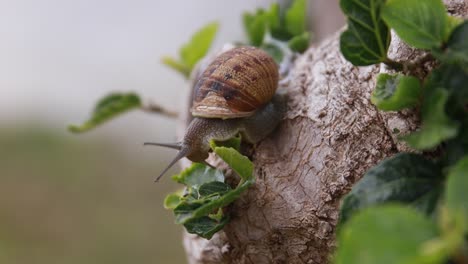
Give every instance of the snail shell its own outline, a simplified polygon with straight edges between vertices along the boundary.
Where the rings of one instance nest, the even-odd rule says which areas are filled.
[[[244,117],[252,115],[258,109],[270,101],[277,89],[279,76],[277,64],[270,55],[260,49],[252,47],[237,47],[221,54],[207,67],[198,80],[194,88],[194,99],[193,106],[191,110],[193,116],[209,118],[220,118],[224,119]]]

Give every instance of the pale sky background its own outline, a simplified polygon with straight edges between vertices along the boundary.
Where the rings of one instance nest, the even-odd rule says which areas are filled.
[[[80,123],[87,118],[96,100],[112,91],[137,91],[144,99],[151,99],[175,111],[180,104],[180,95],[187,85],[182,77],[159,62],[163,55],[178,55],[178,48],[198,29],[210,21],[219,21],[221,26],[213,48],[221,47],[225,42],[245,39],[241,23],[241,13],[246,10],[252,11],[259,6],[268,6],[274,1],[260,0],[256,1],[248,0],[225,1],[213,0],[188,1],[176,0],[166,1],[141,0],[0,0],[0,126],[8,126],[28,122],[51,125],[60,129],[71,123]],[[131,136],[131,141],[157,140],[168,141],[174,140],[175,120],[135,112],[127,114],[90,133],[104,134],[114,132],[123,137]]]
[[[144,99],[150,99],[172,110],[179,110],[183,99],[184,89],[189,89],[186,81],[177,73],[161,64],[160,58],[165,55],[177,56],[179,47],[188,40],[193,33],[208,22],[218,21],[221,26],[211,50],[215,50],[227,42],[245,40],[241,19],[243,11],[254,11],[256,7],[268,7],[274,0],[241,0],[231,1],[209,0],[174,0],[168,1],[150,0],[0,0],[0,127],[9,127],[22,124],[37,124],[50,126],[67,135],[66,126],[71,123],[80,123],[87,119],[97,100],[113,91],[135,91]],[[133,111],[79,137],[82,138],[112,135],[133,146],[145,141],[175,141],[176,121],[164,117]],[[311,0],[309,10],[314,14],[309,17],[314,25],[314,40],[320,39],[342,26],[343,20],[337,1],[321,0]]]

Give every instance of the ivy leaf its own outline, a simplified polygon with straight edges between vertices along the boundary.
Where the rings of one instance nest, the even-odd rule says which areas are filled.
[[[216,181],[220,182],[224,182],[224,175],[218,170],[214,169],[202,164],[197,163],[193,163],[190,167],[186,169],[179,174],[172,177],[176,182],[184,184],[192,188],[198,189],[199,186],[205,183]]]
[[[294,0],[291,6],[286,10],[285,19],[286,28],[291,35],[296,36],[303,34],[306,30],[306,1],[304,0]]]
[[[176,219],[176,223],[183,224],[189,232],[195,233],[206,238],[209,238],[226,224],[228,220],[218,215],[213,217],[213,213],[228,205],[240,197],[243,192],[254,183],[253,170],[253,164],[248,158],[242,155],[233,148],[229,147],[219,147],[213,139],[209,144],[217,154],[240,175],[241,180],[235,189],[224,183],[224,175],[218,171],[201,164],[195,164],[178,175],[173,177],[177,182],[186,184],[189,190],[186,196],[182,197],[180,196],[178,202],[175,197],[169,197],[167,203],[168,207],[173,208]]]
[[[295,36],[290,40],[288,42],[288,47],[293,51],[297,52],[302,53],[309,47],[309,43],[310,35],[308,32],[304,32],[303,34]]]
[[[445,8],[441,0],[388,0],[382,9],[382,17],[389,26],[394,29],[400,38],[409,44],[417,48],[424,49],[432,49],[440,47],[445,40],[449,29],[448,17],[446,13]]]
[[[460,223],[463,223],[464,226],[462,227],[465,232],[468,232],[468,196],[467,192],[468,188],[468,156],[465,156],[464,158],[457,162],[455,166],[450,169],[448,177],[446,191],[445,195],[446,195],[445,199],[447,207],[452,215],[456,218],[461,218]]]
[[[218,221],[207,216],[206,216],[198,218],[188,221],[183,225],[186,229],[188,233],[196,234],[207,239],[211,239],[214,234],[220,230],[229,222],[229,218],[225,216],[219,221]]]
[[[214,141],[210,141],[210,145],[214,152],[222,159],[244,180],[249,180],[253,179],[253,163],[245,156],[244,156],[234,149],[233,148],[221,147],[216,146]]]
[[[379,63],[387,60],[387,51],[390,41],[389,29],[380,17],[380,10],[385,0],[369,0],[365,1],[347,0],[340,0],[340,4],[341,8],[348,18],[348,29],[340,35],[340,48],[344,57],[353,64],[357,66],[364,66]]]
[[[222,208],[228,205],[238,199],[242,193],[246,190],[254,183],[253,180],[249,180],[245,181],[241,181],[239,185],[235,188],[221,195],[217,195],[205,197],[200,197],[200,199],[194,200],[190,200],[182,201],[174,210],[176,217],[176,223],[183,224],[194,219],[208,215],[220,208]]]
[[[455,28],[450,36],[443,54],[438,55],[439,59],[447,63],[459,63],[465,67],[465,71],[468,72],[468,56],[468,21],[465,21],[459,25]]]
[[[164,200],[164,204],[163,204],[165,209],[173,209],[175,208],[180,204],[182,196],[182,193],[178,192],[174,193],[172,193],[167,195]]]
[[[423,124],[420,130],[403,138],[412,148],[423,150],[434,148],[443,141],[453,138],[458,134],[458,124],[447,116],[445,109],[446,104],[450,93],[446,90],[441,88],[437,88],[428,94],[425,98],[422,109],[422,116]]]
[[[222,195],[231,190],[232,188],[228,185],[222,182],[216,181],[211,182],[205,183],[200,186],[198,190],[200,196],[208,196],[216,194],[218,195]]]
[[[334,264],[370,264],[421,263],[428,258],[421,249],[424,244],[437,237],[437,230],[435,224],[429,219],[411,208],[395,205],[387,205],[367,209],[356,215],[341,229],[338,235],[338,242],[339,246],[334,259]]]
[[[122,94],[124,93],[114,93],[105,97],[98,102],[94,110],[90,119],[81,125],[70,125],[68,128],[70,132],[77,133],[85,132],[109,120],[118,115],[128,111],[132,109],[137,108],[141,106],[140,98],[136,94],[132,93]]]
[[[267,16],[263,9],[258,9],[256,13],[253,14],[246,12],[243,15],[243,23],[249,40],[251,45],[259,47],[263,42],[264,37],[266,32]]]
[[[376,87],[372,93],[371,102],[381,110],[388,111],[397,111],[406,108],[415,106],[418,102],[420,96],[421,90],[420,84],[417,78],[410,76],[405,76],[401,74],[394,75],[386,74],[378,74]]]
[[[219,26],[217,22],[213,22],[208,24],[195,33],[191,38],[189,42],[182,46],[180,50],[180,56],[184,64],[187,65],[190,70],[192,70],[196,63],[202,58],[206,55],[211,45],[218,30]]]
[[[379,164],[368,171],[360,181],[354,186],[349,194],[344,197],[340,210],[340,225],[349,220],[352,215],[365,208],[390,202],[400,202],[408,204],[422,212],[430,215],[434,209],[442,188],[442,177],[440,168],[430,161],[419,155],[407,153],[401,153],[383,161]]]

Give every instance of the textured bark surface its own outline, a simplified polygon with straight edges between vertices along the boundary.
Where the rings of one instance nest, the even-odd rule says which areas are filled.
[[[403,134],[415,129],[418,123],[413,112],[389,113],[379,112],[369,101],[377,73],[387,71],[384,66],[354,67],[342,57],[339,51],[339,32],[330,38],[311,48],[297,60],[292,71],[291,81],[283,86],[289,96],[287,115],[274,134],[255,146],[252,157],[255,165],[256,184],[228,208],[233,220],[209,241],[190,234],[184,234],[184,243],[190,263],[326,263],[335,244],[334,237],[340,199],[368,169],[383,159],[408,148],[396,140],[395,127]],[[389,57],[398,60],[416,59],[424,55],[402,44],[394,34]],[[468,5],[464,0],[446,1],[449,13],[467,15]],[[211,157],[211,164],[221,164],[215,157]],[[432,66],[428,63],[423,68]]]

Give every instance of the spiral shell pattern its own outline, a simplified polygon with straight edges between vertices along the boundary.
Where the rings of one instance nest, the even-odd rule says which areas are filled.
[[[243,117],[252,115],[257,109],[269,102],[275,93],[278,85],[278,67],[276,63],[270,55],[260,49],[253,47],[238,47],[225,52],[219,55],[205,70],[197,81],[194,87],[194,99],[193,106],[191,110],[193,116],[209,118],[221,118],[223,119]]]

